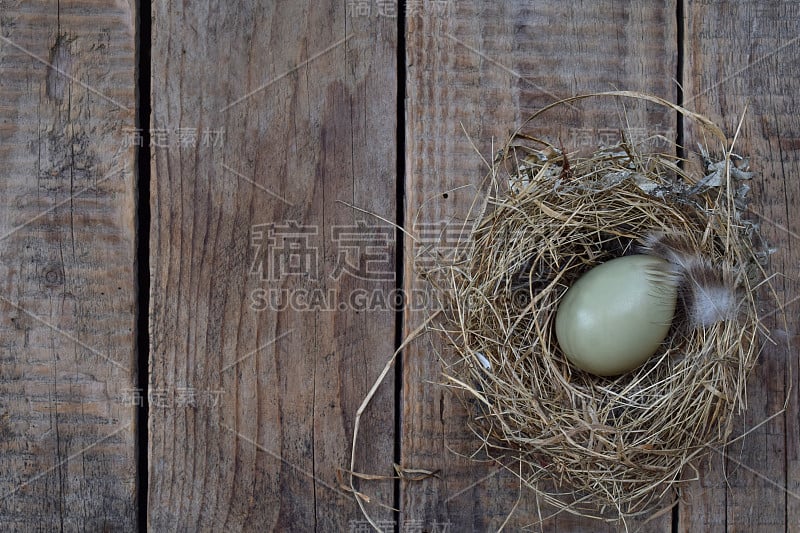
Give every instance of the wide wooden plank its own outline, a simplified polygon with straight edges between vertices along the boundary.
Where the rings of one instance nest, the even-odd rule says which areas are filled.
[[[395,217],[396,85],[396,20],[391,13],[357,9],[342,1],[263,2],[240,0],[213,4],[153,3],[153,86],[152,233],[150,461],[149,525],[153,531],[345,531],[366,525],[351,495],[340,489],[336,471],[348,467],[355,411],[393,350],[395,312],[379,300],[395,287],[394,228],[341,202],[349,203],[393,221]],[[394,394],[390,376],[362,421],[357,468],[383,473],[391,470],[394,442]],[[392,505],[393,482],[373,482],[360,488],[376,501]],[[391,521],[391,511],[372,505],[374,518]],[[371,308],[363,301],[374,296],[379,301]]]
[[[490,159],[512,131],[535,110],[563,96],[619,88],[653,93],[674,101],[677,48],[674,2],[662,3],[606,1],[591,3],[461,1],[457,2],[426,2],[409,13],[408,27],[407,226],[426,232],[428,244],[435,244],[443,224],[458,227],[475,195],[475,187],[455,189],[464,185],[477,185],[487,171],[463,130],[462,126],[484,158]],[[504,526],[511,531],[527,526],[548,531],[610,531],[618,528],[566,515],[547,518],[552,509],[542,508],[543,526],[532,493],[520,490],[514,477],[492,464],[481,464],[460,458],[450,450],[469,455],[479,444],[466,428],[466,411],[437,383],[441,370],[431,347],[443,349],[437,338],[416,341],[403,355],[402,463],[406,467],[439,470],[439,478],[402,484],[401,520],[437,531],[492,531]],[[592,101],[573,109],[561,108],[529,130],[571,150],[591,148],[618,137],[622,102]],[[649,132],[675,137],[675,117],[669,112],[625,102],[632,125],[648,125]],[[406,254],[407,289],[419,289],[424,286],[413,274],[413,254]],[[411,333],[426,316],[425,310],[415,309],[407,315],[405,331]],[[670,513],[642,527],[654,531],[670,530]]]
[[[681,531],[795,531],[800,521],[800,474],[798,430],[798,305],[796,300],[800,294],[800,248],[797,243],[800,224],[796,212],[800,190],[800,120],[796,114],[800,84],[800,4],[793,2],[707,1],[688,3],[686,23],[685,100],[687,107],[705,114],[724,126],[732,137],[741,116],[746,112],[736,152],[750,157],[755,176],[752,184],[754,196],[753,212],[761,221],[764,235],[777,250],[772,256],[769,272],[777,275],[772,280],[779,302],[762,302],[773,344],[767,343],[748,384],[749,407],[733,434],[740,435],[782,409],[789,387],[793,387],[788,411],[766,423],[729,448],[715,452],[701,482],[687,487],[679,521]],[[687,132],[690,147],[698,139],[690,128]],[[786,314],[774,310],[781,306]]]
[[[0,3],[0,338],[0,523],[5,531],[132,531],[136,528],[135,381],[135,329],[134,145],[128,141],[135,124],[135,3],[124,1],[37,1]]]

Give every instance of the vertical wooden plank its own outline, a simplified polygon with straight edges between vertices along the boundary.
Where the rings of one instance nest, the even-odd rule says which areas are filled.
[[[752,432],[743,440],[725,449],[725,456],[715,453],[701,483],[690,486],[685,495],[688,505],[681,507],[680,530],[687,531],[794,531],[800,521],[800,480],[798,431],[797,360],[799,262],[797,203],[800,166],[800,121],[796,114],[800,84],[800,43],[800,6],[797,2],[701,1],[688,3],[686,23],[685,99],[687,106],[713,118],[732,135],[742,114],[746,113],[736,152],[751,157],[753,179],[753,213],[761,220],[763,234],[777,250],[771,258],[770,272],[778,274],[771,280],[786,315],[774,312],[774,303],[764,302],[768,328],[775,344],[767,343],[748,384],[749,407],[733,435],[745,432],[782,408],[790,384],[793,388],[788,411]],[[688,130],[689,145],[699,140]]]
[[[58,2],[0,2],[0,332],[0,522],[7,531],[90,531],[133,530],[136,525],[135,493],[136,467],[133,392],[135,381],[135,327],[134,148],[126,139],[135,124],[135,8],[132,1],[89,2],[65,0]]]
[[[261,2],[241,0],[192,4],[154,2],[152,116],[154,139],[152,166],[152,313],[149,525],[153,530],[254,531],[343,531],[363,525],[353,498],[338,487],[337,470],[348,465],[354,413],[394,347],[394,311],[379,302],[370,308],[363,298],[387,297],[394,286],[394,229],[340,202],[352,204],[391,220],[395,217],[396,18],[390,13],[359,9],[343,2]],[[381,389],[363,423],[357,464],[367,471],[389,472],[393,453],[394,398],[391,385]],[[392,504],[392,481],[363,488],[377,501]],[[372,509],[377,519],[391,520],[391,511]]]
[[[461,125],[487,160],[532,112],[562,96],[620,88],[643,91],[675,101],[676,45],[675,4],[605,1],[593,3],[444,1],[415,3],[408,20],[407,225],[421,228],[462,221],[474,197],[475,188],[455,188],[478,184],[487,171],[462,130]],[[477,440],[465,429],[468,413],[436,382],[441,370],[431,346],[442,349],[437,339],[421,339],[408,348],[404,354],[402,440],[402,462],[407,467],[440,470],[440,478],[402,484],[401,524],[436,531],[482,531],[533,527],[540,520],[532,493],[519,491],[517,480],[492,464],[481,464],[457,457],[451,450],[467,454],[477,449]],[[619,102],[593,101],[576,112],[564,107],[537,125],[536,134],[563,143],[568,150],[596,147],[603,139],[609,115],[618,128]],[[632,123],[649,124],[658,134],[675,135],[674,117],[663,110],[630,106]],[[603,524],[562,515],[544,522],[547,531],[585,531],[616,530]],[[412,254],[405,255],[409,291],[424,286],[413,274]],[[405,333],[413,331],[425,317],[424,310],[413,310],[406,319]],[[670,528],[669,514],[643,527],[662,532]]]

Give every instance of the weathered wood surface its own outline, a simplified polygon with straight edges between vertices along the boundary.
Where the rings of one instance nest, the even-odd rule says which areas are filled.
[[[66,0],[58,2],[0,2],[0,239],[0,522],[4,531],[132,531],[135,527],[136,462],[134,417],[135,355],[134,204],[134,146],[127,142],[135,124],[135,9],[133,1],[94,3]]]
[[[749,409],[736,428],[739,435],[781,409],[791,384],[789,409],[726,450],[714,451],[699,480],[685,485],[676,514],[629,526],[644,531],[795,531],[800,521],[800,444],[798,434],[798,217],[798,44],[800,3],[742,1],[665,3],[604,1],[572,7],[569,3],[452,1],[394,2],[262,2],[239,0],[227,4],[153,2],[149,481],[147,525],[150,531],[367,531],[368,525],[336,473],[348,467],[355,412],[393,350],[398,318],[389,304],[396,281],[395,233],[387,223],[344,204],[351,204],[393,222],[403,202],[405,225],[434,245],[443,227],[464,217],[476,190],[455,188],[480,181],[486,159],[530,113],[562,96],[617,88],[645,91],[677,102],[676,78],[682,82],[686,106],[717,119],[731,135],[748,104],[738,150],[753,158],[755,213],[776,250],[770,270],[779,301],[767,324],[776,345],[767,346],[749,384]],[[136,529],[134,210],[135,6],[130,1],[0,1],[0,344],[0,522],[6,531]],[[439,385],[436,338],[416,340],[402,355],[402,393],[396,397],[391,372],[362,418],[356,469],[388,477],[396,456],[404,468],[436,470],[438,476],[417,481],[368,480],[357,485],[373,501],[367,508],[384,529],[404,531],[614,531],[618,529],[563,514],[540,521],[536,503],[499,467],[458,457],[475,449],[463,406]],[[559,111],[528,130],[577,150],[610,140],[620,103],[597,101]],[[406,8],[406,151],[397,153],[397,10]],[[415,304],[402,318],[406,335],[427,315],[411,259],[420,248],[405,240],[403,276]],[[675,114],[630,104],[625,110],[630,121],[667,136],[678,134]],[[396,158],[406,161],[405,199],[396,198]],[[683,131],[691,147],[696,131]]]
[[[468,212],[486,168],[467,136],[488,161],[510,133],[538,108],[572,94],[625,88],[655,94],[674,101],[677,91],[673,82],[677,66],[675,5],[644,2],[549,3],[464,1],[447,3],[447,12],[420,11],[408,19],[407,206],[406,223],[448,224],[456,230]],[[436,384],[441,370],[430,345],[443,349],[435,338],[417,341],[404,353],[402,456],[404,466],[440,470],[440,478],[403,485],[400,518],[451,531],[519,530],[526,526],[549,531],[614,531],[618,528],[564,514],[542,521],[554,510],[544,507],[540,516],[530,492],[520,492],[516,479],[492,464],[479,464],[454,456],[451,450],[470,455],[477,447],[477,441],[466,428],[466,411],[444,388]],[[561,108],[525,130],[572,150],[598,145],[604,135],[617,134],[619,102],[593,101],[576,109]],[[628,115],[632,123],[656,125],[654,133],[675,136],[675,116],[658,109],[643,110],[629,103]],[[648,531],[669,531],[672,521],[669,514],[647,524],[630,524]],[[405,332],[411,332],[425,317],[425,311],[412,311],[407,318]],[[409,288],[425,286],[412,273],[412,254],[406,254]]]
[[[755,174],[753,213],[761,219],[763,234],[776,249],[769,270],[779,302],[762,302],[773,344],[767,344],[748,383],[748,409],[737,425],[734,436],[741,435],[782,409],[791,385],[791,400],[787,412],[749,433],[743,440],[712,454],[710,465],[703,469],[701,482],[689,486],[683,495],[686,501],[680,508],[680,531],[744,531],[753,532],[796,531],[800,524],[800,478],[798,428],[798,298],[800,294],[800,219],[797,214],[800,183],[800,120],[797,115],[800,76],[800,2],[692,2],[686,12],[685,105],[708,116],[725,127],[731,138],[743,114],[744,119],[736,152],[750,156]],[[687,145],[694,146],[696,131],[687,129]]]
[[[152,129],[159,138],[152,157],[152,248],[150,458],[149,528],[154,531],[345,531],[364,524],[352,497],[338,487],[337,470],[348,466],[355,411],[394,348],[395,312],[380,306],[370,312],[349,299],[353,294],[386,295],[395,287],[394,229],[339,202],[353,204],[393,221],[395,217],[396,83],[396,18],[356,12],[341,1],[262,2],[244,0],[213,4],[153,3]],[[357,465],[365,472],[390,473],[394,446],[394,394],[391,375],[365,418]],[[393,482],[371,482],[368,493],[377,501],[392,505]],[[347,240],[364,220],[377,243]],[[371,505],[371,512],[379,521],[391,520],[391,511]],[[360,257],[377,246],[379,257]]]

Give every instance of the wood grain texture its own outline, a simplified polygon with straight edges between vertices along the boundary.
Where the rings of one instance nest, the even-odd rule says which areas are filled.
[[[242,0],[191,4],[155,2],[153,25],[152,129],[162,138],[152,155],[152,211],[151,390],[159,401],[151,403],[149,525],[152,531],[341,531],[364,526],[352,496],[338,489],[337,470],[348,466],[355,411],[393,351],[395,312],[378,304],[370,311],[354,295],[387,295],[394,286],[394,230],[384,243],[376,219],[338,202],[352,204],[391,220],[395,219],[396,81],[396,20],[388,16],[353,11],[343,2],[262,2]],[[363,420],[357,466],[365,471],[390,472],[394,443],[394,399],[390,377]],[[376,239],[371,273],[359,271],[359,246],[341,235],[350,231]],[[392,505],[392,481],[361,487],[377,501]],[[371,508],[376,519],[391,520],[390,510]],[[182,144],[179,138],[193,132],[197,138]]]
[[[463,1],[442,3],[428,2],[408,19],[407,206],[406,221],[433,224],[463,221],[486,169],[461,128],[469,135],[484,158],[490,159],[515,128],[534,111],[562,96],[621,88],[653,93],[674,101],[677,48],[674,2],[658,6],[643,2],[562,3],[496,2]],[[492,464],[481,464],[458,457],[453,451],[467,455],[477,448],[477,442],[466,429],[467,413],[444,388],[436,384],[441,370],[434,351],[442,348],[437,339],[419,339],[404,353],[402,439],[402,460],[405,467],[440,469],[440,478],[403,484],[401,520],[439,531],[494,531],[504,525],[509,530],[584,531],[617,530],[597,522],[564,516],[546,519],[540,527],[535,501],[530,492],[520,491],[515,478]],[[620,102],[594,101],[575,110],[563,108],[529,130],[573,150],[599,144],[607,126],[619,127]],[[631,105],[627,113],[633,123],[647,123],[665,135],[674,135],[675,117],[663,110]],[[670,528],[669,514],[642,526],[643,530],[664,531]],[[425,311],[412,311],[406,319],[406,333],[413,331],[425,316]],[[408,289],[420,287],[422,283],[413,276],[412,255],[407,253]],[[553,511],[543,507],[542,517]]]
[[[134,406],[124,398],[131,396],[135,381],[134,148],[125,141],[135,121],[135,9],[133,1],[61,1],[0,2],[0,307],[0,522],[4,531],[130,531],[136,527]]]
[[[681,531],[796,531],[800,522],[800,481],[798,427],[798,297],[800,293],[800,259],[798,205],[800,198],[800,120],[797,115],[800,80],[800,2],[701,1],[688,3],[686,25],[685,98],[687,106],[716,120],[732,137],[742,114],[746,112],[736,151],[751,158],[751,167],[755,171],[753,212],[761,221],[764,235],[777,250],[771,259],[770,272],[777,275],[772,281],[778,297],[777,305],[765,298],[762,303],[773,344],[767,343],[748,384],[749,409],[740,419],[734,435],[740,435],[782,409],[790,384],[792,389],[788,411],[759,428],[721,454],[714,453],[710,468],[703,472],[703,482],[688,487],[684,494],[687,504],[681,507],[680,526]],[[688,145],[693,146],[695,131],[687,130]],[[785,314],[775,311],[776,307],[785,309]]]
[[[367,531],[367,525],[336,474],[348,465],[354,413],[394,348],[394,233],[388,225],[340,201],[395,220],[397,20],[391,2],[154,2],[152,153],[150,452],[149,528],[153,531]],[[712,459],[681,493],[679,531],[795,531],[800,523],[800,435],[798,342],[800,121],[796,115],[800,90],[800,2],[685,1],[686,20],[675,21],[676,5],[604,0],[596,3],[436,1],[407,2],[406,226],[430,236],[465,215],[476,190],[454,188],[477,183],[486,171],[469,138],[486,159],[526,117],[559,96],[617,88],[646,91],[676,101],[677,23],[683,23],[685,105],[716,119],[731,133],[748,105],[738,147],[755,169],[753,212],[776,251],[770,269],[782,312],[766,320],[775,345],[767,345],[749,384],[749,408],[735,431],[741,434],[779,410],[791,388],[789,409]],[[131,531],[136,529],[135,326],[135,3],[129,0],[0,1],[0,522],[4,531]],[[466,411],[437,381],[439,340],[424,337],[404,352],[400,435],[396,435],[391,373],[363,418],[356,468],[367,473],[391,475],[394,441],[399,438],[402,467],[438,470],[437,478],[401,482],[399,531],[614,531],[618,528],[567,516],[548,517],[540,527],[536,501],[497,465],[459,458],[475,449]],[[529,130],[573,151],[613,138],[621,102],[593,102],[561,110]],[[375,501],[368,509],[386,530],[393,527],[393,482],[363,480],[358,488]],[[675,132],[675,117],[656,108],[625,105],[628,118],[666,136]],[[413,275],[412,258],[419,249],[406,239],[405,287],[418,305],[422,283]],[[416,304],[405,317],[405,333],[413,331],[427,313]],[[632,529],[670,531],[670,515]],[[687,125],[685,135],[691,147],[697,133]]]

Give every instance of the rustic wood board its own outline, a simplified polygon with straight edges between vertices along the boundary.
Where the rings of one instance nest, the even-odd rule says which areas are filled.
[[[394,348],[395,312],[379,303],[369,311],[355,295],[388,295],[395,285],[394,228],[341,202],[351,204],[392,221],[396,216],[396,19],[381,13],[357,11],[343,2],[262,2],[242,0],[212,5],[154,2],[153,28],[152,127],[159,139],[152,156],[152,233],[150,461],[149,525],[152,531],[344,531],[366,525],[351,495],[340,489],[336,471],[348,467],[354,414]],[[356,466],[368,473],[390,474],[394,445],[394,394],[391,374],[364,419]],[[393,505],[392,480],[361,487],[377,502]],[[359,257],[367,245],[347,235],[367,232],[376,242],[369,273]],[[392,521],[392,512],[373,504],[369,510],[377,520]]]
[[[677,91],[673,82],[677,68],[677,38],[674,1],[658,7],[646,2],[599,2],[572,7],[567,3],[548,3],[463,1],[438,3],[430,2],[409,16],[407,34],[408,76],[406,178],[408,226],[424,230],[455,223],[456,228],[467,212],[486,169],[464,132],[487,160],[517,126],[539,107],[573,94],[622,88],[653,93],[675,102]],[[402,484],[401,523],[421,524],[433,531],[494,531],[503,526],[515,531],[525,527],[550,531],[613,531],[618,528],[563,514],[540,522],[531,493],[521,493],[514,478],[491,464],[478,464],[458,457],[453,451],[469,455],[478,446],[466,427],[467,413],[453,396],[437,383],[441,370],[434,351],[444,349],[437,339],[419,339],[403,353],[402,463],[405,467],[439,470],[439,478]],[[610,120],[618,126],[619,102],[603,102],[561,110],[529,130],[573,150],[600,143]],[[629,116],[634,124],[646,120],[664,135],[675,135],[675,116],[662,110],[630,106]],[[664,531],[672,527],[669,513],[647,524],[630,524],[643,530]],[[406,318],[405,333],[413,331],[426,316],[425,310],[412,310]],[[413,254],[406,253],[407,289],[424,286],[413,274]],[[439,245],[446,251],[446,240]]]
[[[0,522],[7,531],[131,531],[136,527],[135,376],[135,199],[134,146],[127,141],[135,125],[135,3],[63,1],[0,2],[0,250],[0,473]]]
[[[553,3],[456,1],[388,2],[236,2],[227,4],[153,2],[150,368],[148,524],[150,530],[368,531],[368,524],[338,476],[349,465],[354,413],[393,351],[398,317],[392,308],[397,255],[391,226],[403,202],[405,226],[432,245],[468,212],[475,190],[486,169],[475,149],[486,159],[529,114],[561,96],[619,88],[644,91],[678,101],[674,77],[682,82],[685,105],[718,120],[731,134],[748,104],[738,147],[755,169],[753,211],[776,250],[770,266],[778,305],[763,302],[771,338],[749,383],[749,409],[736,426],[741,435],[788,404],[788,409],[725,450],[714,452],[697,480],[684,486],[678,511],[630,528],[649,531],[792,531],[800,521],[800,448],[798,400],[798,193],[800,121],[797,117],[800,3],[771,1],[669,2],[662,6],[606,0],[578,7]],[[137,525],[136,447],[135,268],[135,2],[0,1],[0,319],[0,495],[0,521],[7,530],[134,530]],[[396,457],[404,468],[436,470],[437,476],[415,481],[367,480],[357,483],[381,529],[405,531],[490,531],[495,530],[614,531],[618,528],[563,515],[540,521],[536,503],[496,464],[464,460],[477,444],[466,427],[468,412],[438,382],[437,338],[416,340],[401,357],[402,392],[397,396],[391,371],[362,418],[356,463],[359,472],[389,476]],[[527,130],[574,151],[611,139],[620,102],[592,102],[561,111]],[[397,15],[406,9],[406,151],[397,155]],[[406,238],[402,279],[414,304],[403,318],[403,333],[410,334],[428,314],[412,261],[420,248]],[[628,118],[668,137],[677,133],[677,117],[652,107],[625,106]],[[406,160],[405,198],[396,197],[396,157]],[[683,132],[691,148],[697,132],[687,125]]]
[[[753,212],[761,221],[764,235],[776,249],[768,272],[777,276],[771,281],[779,302],[761,302],[773,344],[767,344],[748,383],[749,410],[739,420],[734,435],[741,435],[781,410],[792,385],[789,409],[727,449],[715,451],[700,483],[687,486],[679,519],[680,531],[795,531],[800,521],[800,478],[798,428],[798,298],[800,294],[800,248],[798,242],[800,223],[796,213],[800,191],[800,120],[797,115],[800,80],[800,5],[796,2],[700,2],[688,3],[685,37],[686,60],[684,72],[685,104],[723,125],[731,138],[742,115],[745,114],[736,152],[750,157],[755,176],[753,182]],[[701,139],[687,129],[688,146]],[[774,311],[782,307],[786,314]]]

